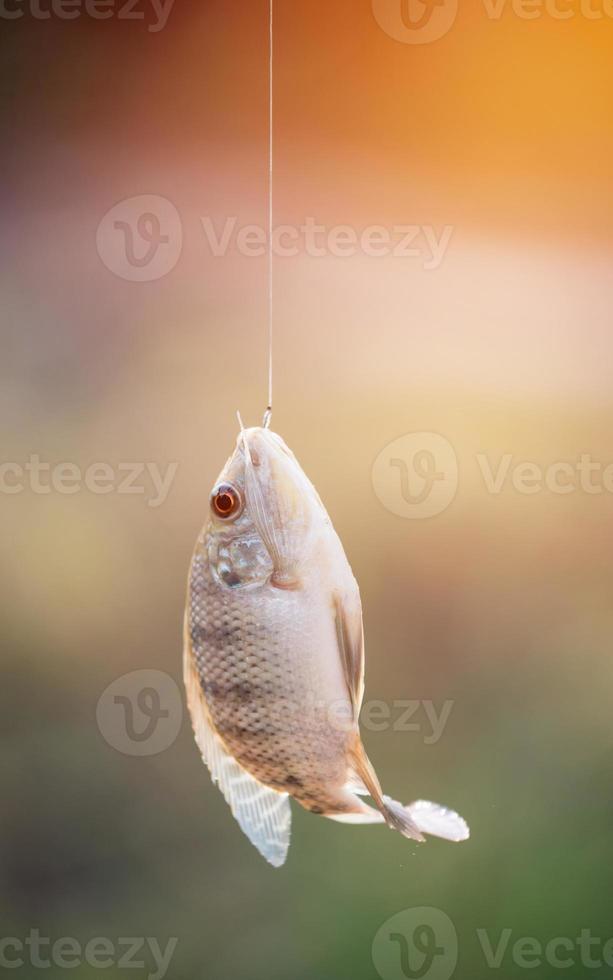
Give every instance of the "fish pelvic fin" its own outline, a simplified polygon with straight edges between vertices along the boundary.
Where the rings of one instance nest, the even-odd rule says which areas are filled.
[[[465,841],[469,838],[470,832],[467,824],[457,813],[439,805],[425,801],[418,801],[406,806],[384,795],[374,769],[367,756],[361,741],[358,736],[352,752],[352,766],[356,777],[361,781],[376,805],[377,811],[373,810],[356,797],[355,813],[347,814],[347,822],[356,823],[379,823],[385,821],[390,828],[396,830],[406,837],[421,843],[425,842],[427,834],[455,842]]]
[[[425,839],[417,826],[411,818],[409,813],[401,805],[396,803],[388,797],[384,796],[376,773],[366,753],[359,737],[357,737],[352,751],[352,763],[357,776],[363,781],[364,785],[389,827],[398,831],[407,837],[423,843]]]
[[[262,784],[245,770],[228,751],[215,729],[208,710],[194,661],[188,631],[186,626],[184,657],[184,677],[187,694],[187,699],[196,741],[205,763],[210,771],[213,782],[217,784],[243,832],[266,860],[274,867],[281,867],[285,862],[290,844],[291,824],[291,810],[287,793],[280,793]]]

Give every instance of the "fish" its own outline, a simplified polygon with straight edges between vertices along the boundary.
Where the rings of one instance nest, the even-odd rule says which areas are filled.
[[[206,521],[197,540],[190,567],[184,629],[184,682],[196,742],[204,761],[245,835],[274,868],[284,865],[290,844],[292,798],[306,810],[345,824],[385,824],[413,841],[423,842],[427,834],[457,842],[469,839],[467,823],[453,810],[422,800],[404,806],[385,795],[360,738],[359,718],[364,692],[364,636],[360,592],[342,545],[317,491],[282,438],[267,427],[242,428],[234,450],[212,488]]]

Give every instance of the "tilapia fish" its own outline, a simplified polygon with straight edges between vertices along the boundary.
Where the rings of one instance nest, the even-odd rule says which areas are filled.
[[[242,829],[265,858],[277,868],[285,862],[290,840],[290,796],[310,812],[351,824],[383,823],[418,842],[428,833],[454,841],[466,840],[470,833],[461,816],[424,800],[405,806],[385,796],[361,742],[358,722],[364,687],[364,643],[359,590],[341,544],[317,492],[282,439],[267,428],[241,429],[235,450],[212,490],[207,521],[197,542],[190,570],[185,626],[184,673],[189,708],[199,750]],[[361,797],[370,796],[376,808],[367,804]]]

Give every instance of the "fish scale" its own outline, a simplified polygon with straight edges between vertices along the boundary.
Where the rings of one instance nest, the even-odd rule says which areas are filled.
[[[313,637],[308,621],[303,622],[300,598],[289,596],[290,608],[272,604],[268,626],[262,623],[261,597],[255,592],[245,596],[240,604],[229,604],[228,597],[221,595],[208,566],[209,542],[206,535],[194,556],[190,587],[191,602],[190,635],[200,677],[215,728],[238,762],[244,764],[257,779],[279,787],[308,783],[310,788],[304,799],[310,799],[319,775],[324,783],[329,777],[330,733],[304,711],[305,692],[316,690],[317,676],[314,661],[307,648]],[[306,780],[295,774],[295,770],[301,771],[306,760],[313,771]],[[298,660],[291,655],[299,643],[306,655]],[[278,640],[281,630],[286,638],[284,644]],[[228,641],[230,633],[237,638],[231,645]],[[244,692],[236,697],[237,688]]]

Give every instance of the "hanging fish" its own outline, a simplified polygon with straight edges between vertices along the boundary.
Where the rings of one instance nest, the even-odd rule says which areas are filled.
[[[184,676],[195,737],[203,758],[243,831],[266,859],[277,868],[285,862],[290,840],[290,796],[311,812],[350,824],[384,823],[411,839],[422,842],[429,833],[455,842],[469,838],[466,822],[454,812],[421,800],[406,807],[384,795],[361,741],[358,722],[364,687],[364,644],[360,593],[341,544],[317,492],[282,439],[267,428],[241,429],[235,450],[213,488],[207,521],[197,543],[191,566],[185,624]],[[370,795],[376,810],[360,797]]]

